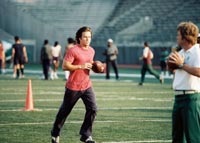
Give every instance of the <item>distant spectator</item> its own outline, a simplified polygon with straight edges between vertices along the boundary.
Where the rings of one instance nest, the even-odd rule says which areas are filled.
[[[52,49],[50,45],[49,44],[48,40],[44,40],[44,43],[41,49],[41,53],[40,57],[43,69],[44,79],[46,80],[50,79],[48,77],[50,68],[50,64],[52,59]]]
[[[76,42],[73,38],[69,37],[67,40],[68,43],[67,44],[65,48],[65,49],[64,58],[70,48],[75,47],[73,46],[77,43]],[[69,71],[65,71],[65,80],[67,80],[69,75]]]
[[[52,70],[51,77],[53,77],[53,79],[58,79],[57,71],[59,67],[60,61],[62,57],[61,48],[60,44],[59,44],[57,40],[54,44],[53,48],[52,49],[52,57],[53,55],[52,63],[53,69]]]
[[[161,75],[163,77],[167,75],[168,75],[167,70],[167,66],[166,61],[168,57],[169,53],[167,49],[168,48],[162,48],[160,54],[160,61]]]
[[[118,81],[119,78],[118,71],[117,61],[118,49],[116,45],[114,43],[112,39],[108,39],[107,44],[107,48],[103,54],[106,56],[106,67],[107,65],[106,72],[106,79],[110,79],[110,64],[111,64],[113,68],[115,73],[115,77]]]
[[[14,37],[15,43],[14,45],[13,43],[12,50],[12,59],[14,63],[14,68],[16,71],[16,79],[23,78],[24,78],[24,64],[28,62],[28,58],[26,48],[21,42],[21,39],[17,36]],[[21,75],[20,73],[21,70]]]

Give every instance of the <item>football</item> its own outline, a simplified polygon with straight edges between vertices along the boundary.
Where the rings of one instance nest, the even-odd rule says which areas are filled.
[[[169,71],[173,72],[174,70],[179,68],[177,64],[171,62],[169,62],[173,60],[169,57],[167,60],[167,66]]]
[[[92,65],[92,71],[96,73],[104,73],[106,68],[106,67],[105,63],[103,63],[100,61],[94,61]]]

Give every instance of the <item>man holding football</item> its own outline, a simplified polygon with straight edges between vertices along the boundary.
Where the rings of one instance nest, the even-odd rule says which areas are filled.
[[[183,143],[185,138],[188,143],[200,143],[200,51],[199,44],[197,44],[197,38],[199,31],[198,27],[194,23],[190,22],[181,22],[177,28],[177,41],[178,45],[182,48],[179,52],[173,52],[169,57],[168,66],[175,67],[174,72],[173,88],[175,91],[175,97],[172,115],[172,143]],[[177,66],[173,66],[173,64],[176,65]]]
[[[59,143],[59,137],[61,129],[63,126],[66,119],[70,113],[74,106],[80,98],[81,98],[85,106],[86,111],[84,120],[79,133],[80,133],[81,137],[80,139],[82,142],[89,143],[94,143],[96,142],[92,140],[92,129],[97,110],[96,100],[94,92],[92,88],[92,82],[91,82],[89,74],[92,67],[93,60],[95,52],[93,48],[91,47],[90,46],[92,36],[92,32],[91,28],[87,27],[81,27],[76,33],[76,40],[77,44],[73,47],[69,49],[63,60],[63,62],[62,66],[63,70],[67,70],[70,71],[69,77],[66,83],[66,88],[62,105],[61,105],[56,117],[51,133],[52,139],[52,143]]]

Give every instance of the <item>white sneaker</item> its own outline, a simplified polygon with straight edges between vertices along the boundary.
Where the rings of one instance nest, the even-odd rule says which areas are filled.
[[[86,138],[82,136],[81,135],[80,141],[81,141],[85,143],[95,143],[95,142],[90,135],[88,138]]]
[[[16,78],[16,74],[13,74],[13,78]]]
[[[52,76],[49,77],[51,78],[49,79],[54,80],[54,77]]]
[[[52,136],[51,141],[53,143],[59,143],[59,136],[55,137]]]
[[[58,79],[57,73],[54,73],[54,78],[57,79]]]
[[[4,69],[2,69],[2,74],[5,74],[6,72],[6,70]]]
[[[54,73],[52,71],[50,74],[50,79],[53,80],[54,80]]]
[[[25,76],[20,74],[20,77],[18,78],[24,78]]]
[[[45,79],[45,76],[43,75],[42,74],[40,78],[41,80]]]

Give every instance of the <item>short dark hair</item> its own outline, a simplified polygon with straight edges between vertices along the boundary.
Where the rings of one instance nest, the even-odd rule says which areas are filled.
[[[67,39],[68,43],[69,44],[75,44],[75,40],[72,38],[70,37]]]
[[[58,41],[55,41],[54,46],[56,46],[60,43]]]
[[[149,46],[149,45],[147,41],[145,41],[144,44],[144,46]]]
[[[20,40],[19,39],[19,36],[15,36],[14,39],[16,41]]]
[[[92,36],[92,31],[90,27],[84,26],[85,27],[81,27],[76,33],[76,41],[79,45],[80,43],[79,37],[80,39],[82,37],[82,33],[85,32],[89,31],[89,33],[90,31]]]
[[[48,44],[48,40],[46,38],[44,41],[44,45]]]

